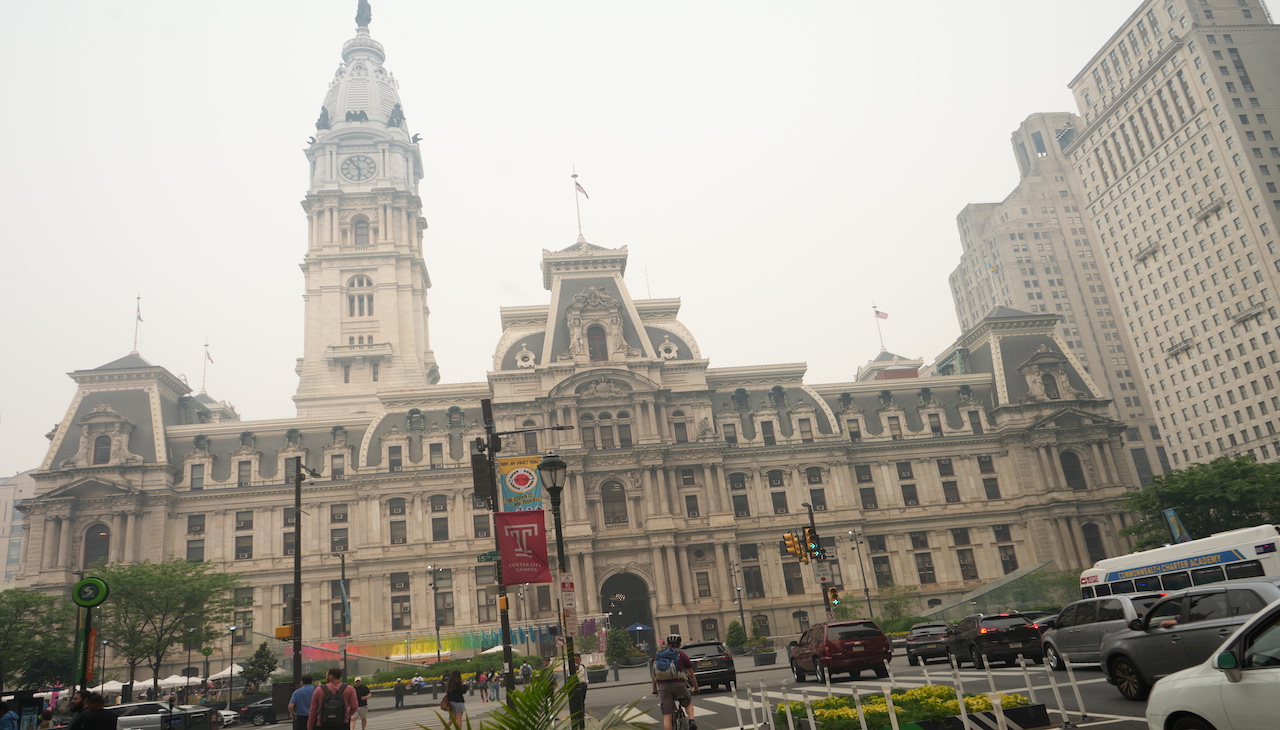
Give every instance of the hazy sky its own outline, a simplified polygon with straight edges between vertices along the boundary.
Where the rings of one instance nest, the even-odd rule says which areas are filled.
[[[586,237],[602,247],[630,246],[627,283],[634,297],[682,297],[681,317],[714,367],[807,361],[809,383],[846,381],[879,350],[871,302],[891,315],[883,324],[887,349],[930,360],[959,335],[946,280],[960,255],[954,217],[967,202],[1002,200],[1018,179],[1008,135],[1031,112],[1075,110],[1066,84],[1138,4],[1138,0],[1011,0],[894,2],[600,1],[373,0],[372,35],[387,48],[386,66],[398,77],[409,131],[422,135],[432,342],[445,382],[484,381],[500,331],[498,306],[546,303],[539,267],[541,249],[561,249],[576,241],[571,165],[592,198],[581,202]],[[46,0],[6,5],[0,31],[0,55],[7,81],[0,137],[7,141],[0,194],[4,225],[0,386],[0,475],[38,466],[48,443],[42,436],[63,416],[75,390],[65,372],[102,365],[132,350],[135,296],[142,295],[141,355],[201,387],[203,341],[210,341],[208,392],[234,403],[245,419],[290,417],[301,348],[306,142],[346,40],[354,35],[355,0],[277,0],[249,3],[156,0]]]

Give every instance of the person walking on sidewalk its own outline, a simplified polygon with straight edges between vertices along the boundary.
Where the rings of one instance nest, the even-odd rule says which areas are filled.
[[[403,709],[406,692],[406,687],[402,678],[397,678],[396,682],[393,688],[393,693],[395,701],[395,709]]]
[[[578,681],[569,700],[569,704],[572,721],[573,730],[584,730],[585,724],[585,699],[589,684],[586,669],[582,662],[582,657],[580,653],[574,653],[570,666],[572,675]]]
[[[353,687],[358,701],[357,714],[361,721],[361,730],[367,730],[368,720],[368,701],[371,691],[367,685],[363,684],[361,676],[355,677]]]
[[[327,670],[326,683],[321,685],[313,694],[311,707],[308,719],[308,730],[349,730],[351,722],[357,711],[358,702],[354,689],[342,681],[344,671],[340,668],[336,667]]]
[[[301,678],[302,685],[292,693],[288,706],[289,713],[292,720],[293,730],[306,730],[311,706],[312,696],[315,691],[315,687],[313,683],[313,677],[309,674],[304,674]]]

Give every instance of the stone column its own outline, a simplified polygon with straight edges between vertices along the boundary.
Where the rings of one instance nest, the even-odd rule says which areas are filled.
[[[589,549],[582,552],[584,565],[579,592],[583,597],[587,613],[598,613],[600,609],[598,583],[596,576],[596,570],[594,562],[594,553]]]
[[[667,606],[675,606],[680,599],[681,594],[679,577],[680,565],[677,559],[675,547],[664,546],[661,549],[665,558],[668,562],[667,569],[668,587],[669,588]]]
[[[647,517],[651,518],[657,516],[657,511],[658,495],[654,483],[653,467],[641,467],[641,483],[644,496]]]
[[[731,569],[730,552],[729,544],[723,541],[718,547],[717,554],[717,560],[720,568],[717,572],[719,576],[718,582],[720,589],[720,604],[732,600],[735,594],[734,589],[729,579],[729,574]]]
[[[1051,447],[1047,447],[1049,450],[1049,457],[1054,469],[1054,473],[1060,484],[1064,489],[1068,487],[1067,479],[1059,457],[1060,455],[1058,449]]]
[[[1052,470],[1047,462],[1045,452],[1046,447],[1040,446],[1034,447],[1034,454],[1037,467],[1045,486],[1051,490],[1056,489],[1056,485]]]
[[[57,532],[58,524],[55,518],[46,518],[41,521],[40,536],[41,550],[39,564],[40,569],[48,569],[55,566],[57,546]]]
[[[70,567],[71,561],[71,536],[73,528],[72,522],[70,517],[60,517],[59,542],[57,556],[53,567],[59,569]]]
[[[1108,484],[1113,482],[1114,480],[1110,473],[1109,466],[1107,465],[1103,456],[1101,447],[1097,441],[1090,444],[1092,454],[1098,475],[1103,484]],[[1103,486],[1101,484],[1093,486]]]
[[[703,464],[701,467],[704,487],[707,497],[708,504],[701,508],[703,514],[720,513],[724,511],[721,499],[721,494],[716,482],[715,467],[713,464]]]
[[[693,602],[691,579],[691,575],[686,574],[687,571],[681,569],[676,573],[680,583],[680,590],[679,594],[682,604],[686,606]],[[688,566],[689,562],[686,547],[678,544],[675,548],[677,566]]]
[[[665,600],[668,593],[666,570],[664,563],[665,559],[660,548],[651,546],[649,550],[651,562],[653,569],[653,586],[656,608],[670,604]]]
[[[113,562],[120,562],[125,559],[126,531],[126,525],[127,515],[124,513],[117,513],[110,516],[111,539],[109,553],[109,560]]]

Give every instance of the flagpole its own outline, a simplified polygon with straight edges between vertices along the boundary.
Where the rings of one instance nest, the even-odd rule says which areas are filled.
[[[142,320],[140,313],[140,292],[136,298],[135,327],[132,352],[136,354],[138,350],[139,324]]]
[[[204,344],[204,354],[205,356],[202,363],[202,374],[201,391],[206,392],[207,370],[207,366],[209,359],[208,348],[209,346],[206,335],[206,341]]]
[[[876,323],[879,340],[882,352],[886,350],[883,339],[883,334],[881,329],[880,320],[881,319],[878,315],[878,308],[873,303],[873,317]]]
[[[580,200],[577,198],[579,187],[577,183],[576,165],[574,165],[571,177],[574,181],[574,185],[572,192],[575,202],[575,209],[577,218],[577,222],[580,236],[584,235],[581,221],[580,206]]]

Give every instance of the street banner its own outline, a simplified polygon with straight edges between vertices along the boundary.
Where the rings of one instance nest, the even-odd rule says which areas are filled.
[[[544,511],[538,510],[503,512],[494,514],[502,563],[502,577],[505,586],[514,586],[525,583],[550,583],[552,579],[549,564]]]
[[[1175,543],[1191,542],[1191,537],[1181,522],[1174,508],[1167,508],[1163,512],[1169,527]]]
[[[542,510],[543,491],[540,476],[537,468],[542,456],[528,456],[497,458],[504,512]]]

